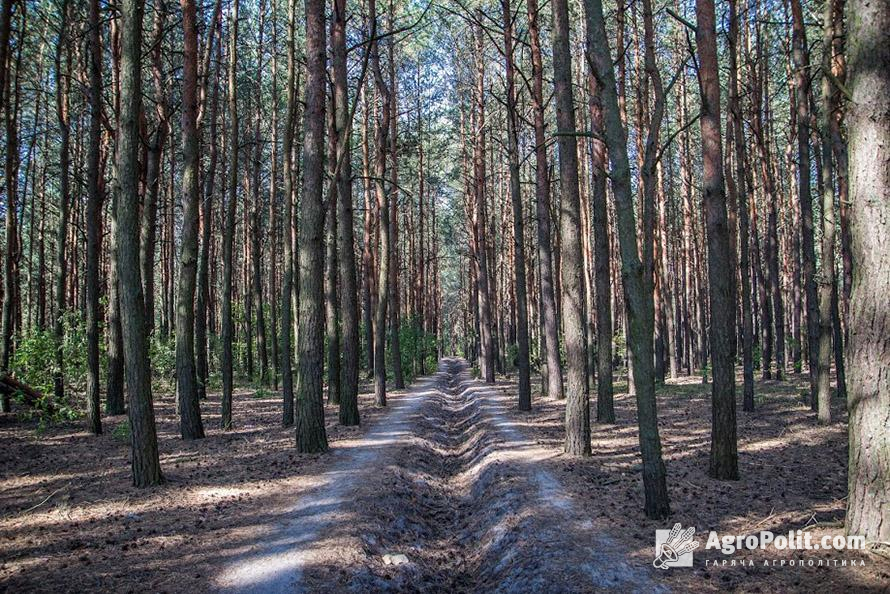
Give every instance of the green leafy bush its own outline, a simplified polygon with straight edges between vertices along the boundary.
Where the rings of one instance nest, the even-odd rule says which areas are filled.
[[[34,330],[34,331],[21,337],[16,346],[10,365],[11,370],[17,378],[41,392],[47,394],[53,392],[53,379],[59,370],[56,359],[56,341],[52,329]],[[77,312],[65,312],[62,317],[63,332],[62,355],[66,384],[80,388],[85,385],[87,370],[87,335],[84,321]],[[104,362],[105,354],[104,341],[100,341],[100,354]]]
[[[130,438],[130,430],[129,421],[130,420],[126,419],[114,427],[111,432],[112,437],[117,440],[125,442],[129,442]]]
[[[175,340],[171,337],[165,337],[156,332],[152,336],[150,342],[150,359],[154,377],[169,381],[173,381],[175,374]]]

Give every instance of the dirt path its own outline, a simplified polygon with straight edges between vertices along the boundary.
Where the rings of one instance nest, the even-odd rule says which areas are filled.
[[[393,402],[391,411],[361,439],[335,452],[317,484],[301,495],[281,525],[273,526],[258,545],[240,557],[216,581],[220,590],[229,592],[326,591],[549,592],[586,592],[595,590],[658,591],[646,569],[630,566],[614,540],[598,533],[563,490],[558,480],[540,464],[555,454],[527,438],[508,419],[504,406],[485,386],[471,379],[463,360],[444,359],[436,373]]]

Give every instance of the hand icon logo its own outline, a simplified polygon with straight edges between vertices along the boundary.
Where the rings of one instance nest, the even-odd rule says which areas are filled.
[[[676,523],[671,530],[664,541],[659,538],[660,534],[668,532],[667,530],[660,530],[656,531],[656,557],[653,562],[653,566],[660,569],[666,569],[672,566],[679,566],[681,558],[685,554],[690,553],[700,545],[697,541],[692,540],[695,533],[695,527],[690,527],[683,531],[681,523]],[[691,555],[687,565],[691,566]]]

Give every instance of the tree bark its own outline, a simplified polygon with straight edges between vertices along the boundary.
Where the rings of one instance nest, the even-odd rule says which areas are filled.
[[[299,229],[299,276],[300,296],[298,314],[298,366],[296,384],[296,445],[299,453],[320,453],[328,449],[324,418],[323,397],[324,330],[324,228],[325,210],[323,198],[326,68],[325,0],[305,0],[307,82],[305,97],[306,110],[304,121],[303,165],[304,169],[301,208],[302,217]]]
[[[68,37],[69,4],[68,0],[63,0],[60,10],[62,17],[59,40],[56,56],[56,88],[57,116],[60,130],[59,159],[59,214],[56,243],[55,297],[54,304],[54,334],[56,342],[56,367],[54,375],[54,396],[57,401],[63,401],[65,393],[65,379],[63,350],[64,330],[63,319],[66,308],[66,245],[68,237],[68,223],[71,197],[70,192],[70,125],[69,102],[71,59]],[[12,295],[12,286],[10,280],[10,288],[5,288],[4,295]],[[11,278],[10,269],[5,276],[7,280]],[[6,340],[4,336],[4,351],[8,351],[5,345]],[[65,73],[63,73],[63,53]],[[4,303],[4,318],[6,313]]]
[[[6,215],[5,219],[6,243],[6,251],[4,258],[2,326],[3,339],[2,352],[0,356],[0,370],[8,373],[13,349],[13,327],[12,320],[15,286],[14,272],[15,238],[15,176],[13,175],[14,161],[18,151],[16,140],[15,126],[14,122],[7,126],[6,137],[5,173]],[[8,56],[13,5],[11,0],[4,0],[0,10],[0,66],[0,104],[5,105],[7,124],[13,119],[13,102],[10,98],[9,64],[11,61]],[[8,394],[3,394],[0,398],[0,412],[11,412],[11,402]],[[58,51],[61,51],[62,41],[60,40]],[[63,14],[66,14],[67,7],[63,6]],[[56,68],[60,67],[58,58]],[[57,344],[59,352],[61,347]]]
[[[143,290],[146,302],[146,323],[149,334],[153,331],[155,323],[155,258],[157,227],[157,215],[164,149],[169,131],[169,122],[168,89],[163,74],[163,43],[167,22],[167,1],[160,1],[156,7],[151,44],[152,77],[154,85],[157,116],[157,124],[148,142],[146,153],[145,176],[146,189],[141,217],[140,242],[140,263],[142,274]]]
[[[297,108],[296,69],[296,0],[288,0],[287,77],[285,127],[283,139],[283,189],[284,211],[283,216],[284,266],[280,307],[281,315],[281,345],[279,350],[283,401],[282,423],[286,428],[294,424],[294,402],[292,356],[292,312],[294,267],[292,234],[293,220],[293,189],[294,183],[293,160],[293,141]]]
[[[234,0],[231,9],[229,21],[229,51],[228,84],[229,122],[230,129],[229,138],[230,155],[228,189],[228,198],[226,204],[223,243],[222,320],[222,350],[221,361],[223,389],[221,407],[220,427],[225,430],[232,429],[233,365],[233,342],[234,326],[232,308],[233,288],[233,261],[236,205],[238,189],[239,129],[237,70],[238,57],[237,53],[239,8],[240,0]]]
[[[101,214],[103,198],[100,182],[101,121],[102,113],[102,51],[100,39],[101,26],[99,0],[89,0],[89,80],[90,84],[89,99],[90,117],[88,167],[87,172],[88,194],[86,213],[87,255],[85,284],[87,304],[87,349],[88,371],[86,388],[88,428],[94,434],[101,434],[100,397],[99,296],[100,290],[99,273]]]
[[[343,350],[340,385],[340,399],[339,420],[342,425],[351,426],[358,425],[360,421],[358,405],[359,342],[358,302],[354,237],[352,180],[352,163],[348,152],[336,179],[339,228],[337,243],[339,252],[342,326],[341,331]],[[346,0],[335,0],[331,36],[333,74],[334,82],[334,119],[338,141],[347,151],[351,150],[351,133],[347,80],[346,29]]]
[[[392,107],[390,91],[383,77],[380,65],[378,40],[372,34],[371,49],[371,61],[377,92],[380,97],[382,105],[375,129],[375,141],[376,147],[374,188],[376,195],[380,243],[378,251],[377,268],[378,277],[377,288],[377,305],[375,313],[374,336],[374,362],[375,398],[377,406],[386,406],[386,365],[385,361],[387,316],[389,296],[390,233],[389,195],[385,186],[386,166],[386,151],[388,144],[389,120]],[[376,0],[369,0],[369,17],[372,32],[376,32]]]
[[[596,415],[597,422],[611,424],[615,422],[613,391],[611,294],[610,293],[610,236],[606,197],[606,184],[607,180],[606,167],[606,146],[603,140],[604,130],[603,104],[600,84],[591,68],[588,77],[590,101],[591,131],[593,135],[591,165],[593,172],[591,204],[591,225],[593,234],[594,284],[596,319],[597,410]]]
[[[526,285],[525,242],[520,174],[515,85],[514,79],[513,16],[509,0],[502,0],[504,31],[504,47],[506,78],[506,104],[507,110],[509,181],[510,192],[513,214],[514,281],[516,304],[519,382],[518,387],[518,410],[527,411],[531,410],[531,398],[528,319]],[[421,222],[424,216],[421,211],[420,216]]]
[[[177,400],[180,418],[180,432],[183,439],[195,439],[205,437],[201,418],[195,360],[194,336],[195,300],[198,251],[199,183],[198,175],[200,160],[198,149],[200,131],[197,124],[198,42],[196,4],[194,0],[181,0],[184,47],[183,69],[182,114],[183,141],[182,206],[183,210],[180,255],[180,270],[176,309],[176,364]]]
[[[140,140],[138,120],[141,109],[141,53],[144,6],[142,0],[121,0],[118,5],[121,16],[121,51],[120,118],[118,133],[118,163],[117,170],[120,192],[117,207],[117,254],[120,283],[121,317],[132,451],[132,464],[133,484],[139,488],[163,483],[159,460],[152,396],[151,375],[145,321],[145,313],[139,262],[139,173],[138,156]]]
[[[890,373],[890,312],[886,300],[890,270],[890,173],[887,167],[890,157],[890,64],[890,1],[849,0],[847,13],[849,28],[849,90],[851,94],[848,113],[849,169],[851,212],[852,252],[854,262],[850,325],[848,405],[849,415],[849,455],[847,513],[844,531],[849,535],[861,535],[871,542],[890,541],[890,431]]]
[[[405,388],[400,341],[401,325],[400,261],[399,226],[399,186],[398,175],[399,165],[398,158],[397,127],[399,110],[398,103],[398,80],[396,76],[395,51],[396,38],[392,37],[388,40],[389,76],[389,87],[391,107],[389,120],[387,124],[390,128],[388,139],[388,147],[391,163],[391,178],[392,186],[389,199],[390,235],[389,273],[390,279],[389,291],[391,304],[389,310],[391,341],[390,347],[393,366],[393,384],[396,390]],[[394,1],[389,0],[388,25],[390,30],[394,30]]]
[[[260,384],[268,384],[268,354],[265,317],[263,306],[263,286],[261,236],[262,230],[262,204],[261,175],[263,150],[262,149],[261,124],[263,115],[262,104],[262,74],[265,67],[262,60],[264,51],[264,26],[266,6],[264,0],[260,0],[258,20],[257,64],[258,68],[254,91],[255,119],[253,167],[253,208],[251,214],[252,300],[255,307],[257,352],[259,358]]]
[[[701,122],[703,173],[703,198],[707,228],[709,298],[711,314],[710,339],[713,366],[711,450],[709,472],[715,479],[738,480],[738,468],[735,387],[735,298],[734,275],[726,208],[720,116],[720,88],[713,0],[696,0],[696,14],[697,18],[696,41],[700,61],[699,76],[702,103]]]
[[[729,92],[729,105],[732,145],[727,151],[734,151],[736,178],[739,233],[739,275],[741,295],[743,368],[743,410],[750,412],[754,410],[753,309],[751,298],[751,288],[749,210],[749,193],[754,190],[750,170],[746,165],[747,157],[739,94],[738,67],[737,57],[738,53],[739,18],[736,0],[729,0],[729,36],[728,40],[730,68]],[[726,138],[730,139],[730,129]]]
[[[204,176],[203,198],[201,204],[200,232],[201,236],[201,248],[197,272],[197,293],[195,309],[195,331],[197,391],[199,400],[207,399],[207,386],[209,379],[208,342],[208,329],[211,305],[210,294],[210,254],[212,247],[213,213],[213,198],[215,193],[216,175],[218,160],[218,126],[217,122],[220,86],[219,67],[215,71],[209,121],[210,125],[209,160]],[[221,63],[221,43],[217,45],[216,56],[217,65]],[[218,23],[214,22],[211,26],[218,27]]]
[[[553,268],[550,220],[550,185],[545,132],[545,106],[543,92],[543,64],[538,21],[539,15],[538,0],[528,0],[527,5],[532,62],[532,97],[533,101],[536,175],[536,208],[540,291],[541,295],[542,337],[543,348],[546,360],[543,371],[544,375],[542,386],[546,386],[546,395],[561,400],[564,396],[559,350],[558,324],[553,279]]]
[[[643,290],[643,274],[637,244],[625,131],[621,119],[614,68],[606,34],[601,0],[585,0],[587,58],[601,88],[603,107],[605,138],[610,157],[612,188],[614,197],[622,265],[622,275],[629,332],[628,344],[634,355],[634,367],[640,446],[643,463],[643,479],[646,517],[656,519],[667,517],[670,511],[665,469],[661,453],[661,443],[658,430],[653,368],[652,315],[651,295],[646,295]]]
[[[798,195],[800,203],[802,246],[802,263],[806,301],[808,358],[810,385],[810,397],[811,405],[816,408],[819,331],[820,326],[818,300],[815,274],[816,266],[813,211],[810,184],[810,149],[809,145],[810,101],[809,61],[803,14],[800,0],[791,0],[792,16],[792,55],[795,69],[794,73],[797,122],[798,160]]]
[[[830,371],[832,356],[832,342],[834,330],[833,317],[836,292],[835,269],[835,239],[836,235],[834,197],[834,169],[831,130],[834,113],[837,108],[837,92],[830,78],[832,65],[833,39],[836,34],[832,2],[828,1],[825,5],[823,16],[823,45],[821,90],[822,94],[822,174],[823,178],[821,202],[822,216],[821,273],[818,280],[819,324],[817,394],[818,421],[822,424],[831,423],[831,409]]]
[[[577,146],[573,97],[568,0],[553,0],[553,61],[560,174],[561,200],[560,213],[561,285],[562,315],[567,364],[565,422],[566,435],[564,449],[569,455],[589,456],[591,452],[590,435],[586,305],[582,278],[583,268]]]

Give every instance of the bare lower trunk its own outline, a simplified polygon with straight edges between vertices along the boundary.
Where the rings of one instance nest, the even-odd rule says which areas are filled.
[[[90,26],[89,39],[90,54],[89,65],[90,94],[89,98],[90,114],[88,172],[88,197],[86,213],[87,243],[87,267],[85,280],[87,297],[88,370],[87,383],[87,413],[89,430],[96,435],[102,433],[100,403],[99,294],[100,290],[99,273],[102,192],[100,165],[102,90],[101,68],[102,58],[100,39],[100,19],[99,0],[90,0],[89,11]]]
[[[890,160],[890,72],[890,1],[850,0],[848,7],[849,36],[850,98],[848,117],[852,250],[854,261],[849,344],[849,456],[847,514],[844,529],[848,535],[863,535],[869,543],[890,541],[890,432],[890,340],[890,308],[886,307],[890,273],[890,182],[887,165]]]
[[[582,281],[583,263],[581,239],[577,144],[575,133],[575,118],[573,102],[571,53],[569,39],[568,0],[553,0],[553,42],[554,78],[559,155],[561,195],[560,217],[561,279],[562,313],[567,369],[565,420],[566,435],[564,449],[570,455],[589,456],[591,452],[590,438],[586,306]]]
[[[145,314],[139,263],[139,173],[138,166],[139,134],[138,119],[141,108],[141,84],[140,59],[142,35],[143,5],[142,0],[122,0],[118,6],[122,18],[121,55],[121,108],[118,129],[118,164],[117,171],[120,193],[117,209],[117,254],[120,283],[121,315],[132,453],[132,472],[134,485],[138,488],[163,483],[159,460],[152,396],[151,377],[145,328]]]
[[[176,363],[177,401],[180,418],[180,432],[183,439],[204,438],[204,431],[201,419],[195,362],[194,333],[194,305],[198,252],[199,183],[198,174],[199,164],[197,114],[197,57],[198,47],[196,6],[194,0],[182,0],[184,51],[183,86],[183,150],[184,166],[182,176],[182,201],[183,213],[180,254],[180,270],[176,309]]]
[[[809,143],[810,103],[809,62],[802,10],[800,0],[791,0],[793,22],[792,53],[795,69],[795,91],[797,121],[799,198],[800,202],[801,226],[802,268],[806,301],[808,359],[810,383],[810,400],[815,410],[816,403],[817,377],[820,323],[816,282],[816,265],[813,211],[810,184],[810,150]]]
[[[525,411],[531,410],[531,399],[528,319],[526,285],[525,246],[517,130],[516,99],[515,95],[512,14],[509,0],[502,0],[506,67],[509,177],[510,193],[513,213],[514,257],[517,329],[519,383],[518,388],[518,408]],[[420,218],[424,216],[421,211]]]
[[[305,97],[304,139],[302,159],[304,169],[298,261],[300,294],[298,316],[296,399],[296,450],[301,453],[318,453],[328,450],[324,419],[323,396],[324,331],[324,227],[325,211],[323,201],[326,72],[325,67],[326,34],[325,25],[325,0],[305,0],[307,81]]]
[[[709,473],[715,478],[733,480],[738,479],[738,465],[735,392],[735,304],[734,270],[726,208],[720,116],[720,88],[713,0],[696,0],[697,26],[696,39],[700,61],[699,77],[702,103],[701,120],[701,132],[703,149],[703,197],[707,229],[709,302],[711,311],[710,340],[713,368],[711,449]]]
[[[284,207],[282,228],[284,265],[280,305],[281,317],[280,347],[279,351],[282,380],[282,425],[286,427],[292,426],[294,422],[294,400],[292,359],[293,353],[292,338],[292,323],[293,279],[294,275],[292,230],[293,226],[294,175],[293,166],[293,141],[296,118],[297,98],[295,45],[296,41],[296,0],[288,0],[287,77],[285,127],[282,146],[283,152],[283,193]]]
[[[597,422],[610,424],[615,422],[613,391],[612,347],[612,324],[609,267],[610,252],[609,245],[609,229],[606,196],[606,146],[602,140],[596,137],[593,141],[592,157],[593,183],[591,201],[591,224],[593,232],[593,247],[596,311],[597,351],[596,355],[597,367]],[[603,107],[600,92],[601,84],[592,72],[589,75],[591,123],[592,132],[601,137],[604,132]]]
[[[339,259],[340,300],[342,319],[341,333],[343,349],[340,383],[340,399],[339,420],[341,424],[348,426],[358,425],[360,420],[358,406],[359,344],[358,302],[354,240],[352,177],[351,156],[347,153],[337,177],[337,213],[339,221],[337,240]],[[348,151],[351,145],[351,126],[348,96],[345,28],[346,24],[346,0],[335,0],[331,38],[334,85],[334,120],[339,142]]]
[[[550,185],[546,147],[543,83],[543,65],[538,23],[539,11],[537,0],[530,0],[527,4],[528,9],[533,78],[532,94],[534,107],[536,178],[537,247],[540,270],[539,274],[540,284],[542,328],[542,346],[544,351],[546,395],[559,400],[564,397],[559,350],[558,326],[555,295],[553,284],[554,275],[553,271],[550,220]]]
[[[391,248],[390,239],[389,195],[385,186],[386,166],[386,149],[388,145],[389,121],[391,106],[390,92],[382,75],[379,56],[379,43],[373,39],[371,50],[371,60],[377,92],[382,102],[381,112],[375,128],[376,153],[374,186],[376,197],[380,240],[378,252],[377,269],[377,302],[374,327],[374,363],[375,397],[377,406],[386,406],[386,343],[387,311],[389,300],[389,270]],[[376,31],[376,0],[370,0],[369,5],[372,30]]]
[[[635,376],[640,445],[643,464],[643,479],[646,516],[652,518],[665,518],[669,513],[669,499],[666,484],[666,474],[661,452],[661,443],[658,429],[653,370],[652,315],[651,296],[643,292],[643,273],[636,241],[636,226],[631,191],[626,134],[621,121],[615,74],[606,34],[601,0],[585,0],[586,25],[588,60],[602,88],[605,139],[609,153],[613,194],[615,198],[626,308],[629,329],[628,344],[635,357],[634,372]]]
[[[233,365],[233,342],[234,326],[232,313],[234,233],[238,180],[239,146],[239,124],[237,100],[236,67],[238,60],[237,52],[239,0],[234,0],[231,10],[229,25],[230,26],[228,88],[230,136],[228,144],[230,152],[228,195],[226,204],[223,243],[222,316],[221,327],[222,343],[221,365],[222,377],[222,389],[220,427],[225,430],[232,429]]]

